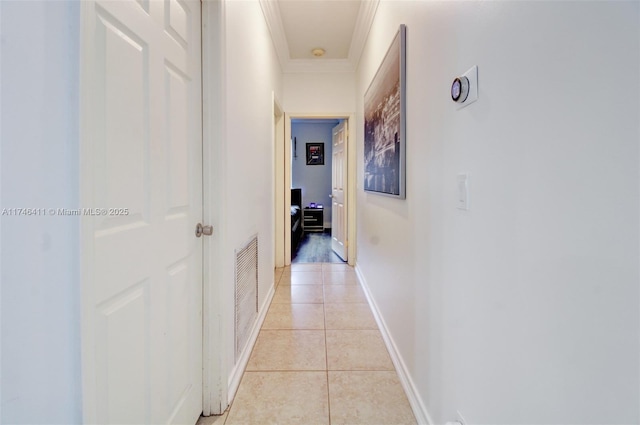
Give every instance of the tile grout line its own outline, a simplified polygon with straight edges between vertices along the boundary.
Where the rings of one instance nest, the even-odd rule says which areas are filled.
[[[318,372],[322,372],[326,370],[322,369],[266,369],[264,370],[248,370],[244,372],[247,373],[268,373],[270,372],[285,373]],[[378,370],[373,370],[376,371]]]
[[[330,398],[329,375],[328,354],[327,331],[326,309],[325,296],[325,274],[324,265],[325,264],[321,265],[322,269],[322,273],[323,309],[324,327],[325,343],[325,364],[326,370],[327,392],[328,418],[329,425],[331,425],[331,403]]]

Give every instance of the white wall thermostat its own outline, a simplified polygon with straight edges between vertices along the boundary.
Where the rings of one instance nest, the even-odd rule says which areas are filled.
[[[458,103],[462,103],[466,101],[468,97],[469,91],[469,81],[467,77],[461,76],[463,77],[458,77],[454,79],[451,89],[451,94],[452,100]]]
[[[478,70],[477,66],[474,66],[462,75],[454,79],[451,88],[451,99],[458,104],[458,110],[474,102],[478,99]]]

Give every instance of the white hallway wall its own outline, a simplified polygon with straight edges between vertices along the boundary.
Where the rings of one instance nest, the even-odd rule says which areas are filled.
[[[80,332],[79,222],[76,217],[42,216],[3,216],[1,220],[1,341],[1,423],[57,423],[81,423]],[[79,91],[79,38],[80,4],[76,2],[4,2],[0,3],[1,55],[1,180],[1,208],[78,208]]]
[[[387,325],[419,395],[436,424],[454,419],[458,409],[469,423],[521,424],[526,423],[639,423],[639,263],[639,178],[639,63],[640,3],[634,2],[426,2],[382,0],[380,4],[357,74],[358,128],[358,265]],[[407,24],[407,200],[401,201],[366,193],[362,191],[363,95],[400,23]],[[474,65],[479,67],[479,101],[458,112],[448,95],[452,79]],[[471,211],[456,210],[456,175],[463,172],[471,174]]]
[[[272,143],[272,92],[280,99],[282,95],[282,73],[258,0],[245,1],[225,1],[224,80],[223,138],[219,153],[218,173],[220,180],[213,183],[220,196],[212,199],[218,212],[215,220],[219,233],[216,242],[220,255],[219,277],[221,282],[226,316],[225,343],[228,371],[233,372],[234,364],[234,342],[233,323],[235,250],[240,248],[255,234],[259,234],[259,297],[258,306],[262,306],[273,284],[274,248],[274,199],[273,182],[275,174],[274,165],[274,147]]]
[[[283,107],[288,114],[296,113],[309,114],[337,114],[352,113],[356,111],[355,90],[355,73],[296,73],[296,74],[283,74]]]

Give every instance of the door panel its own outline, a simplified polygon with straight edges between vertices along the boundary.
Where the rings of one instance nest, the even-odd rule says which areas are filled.
[[[148,327],[149,317],[148,310],[149,282],[146,280],[132,286],[125,293],[108,300],[98,307],[99,315],[96,331],[100,337],[97,352],[97,366],[102,372],[114,364],[121,364],[121,373],[109,376],[105,373],[99,373],[98,390],[98,397],[109,401],[108,410],[105,404],[99,406],[99,416],[108,418],[112,423],[144,423],[147,403],[145,386],[148,379],[148,371],[145,365],[149,352],[149,339],[144,330]],[[123,387],[127,387],[130,391],[122,391]],[[127,362],[121,362],[126,357]]]
[[[346,191],[347,163],[347,122],[343,121],[342,123],[333,128],[332,137],[332,223],[332,248],[335,253],[346,262],[348,260],[346,243],[347,239],[347,230]]]
[[[84,263],[89,279],[84,283],[83,312],[88,325],[84,330],[85,341],[94,341],[83,349],[83,373],[94,377],[84,389],[86,423],[195,423],[202,409],[202,240],[194,235],[195,225],[202,219],[202,183],[200,2],[176,0],[156,1],[105,1],[83,2],[83,86],[85,138],[83,142],[83,207],[128,209],[128,214],[109,213],[83,217],[84,243],[88,257]]]

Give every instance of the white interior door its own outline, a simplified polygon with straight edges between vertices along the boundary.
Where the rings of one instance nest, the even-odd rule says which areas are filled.
[[[200,0],[133,0],[123,1],[102,0],[83,3],[82,52],[83,141],[82,146],[82,203],[84,207],[103,208],[98,215],[83,217],[83,392],[85,423],[195,423],[202,410],[202,239],[195,237],[194,230],[202,215],[201,30]]]
[[[347,120],[334,127],[332,133],[332,208],[332,219],[331,242],[333,251],[341,258],[347,262],[347,213],[346,194],[347,172]]]

